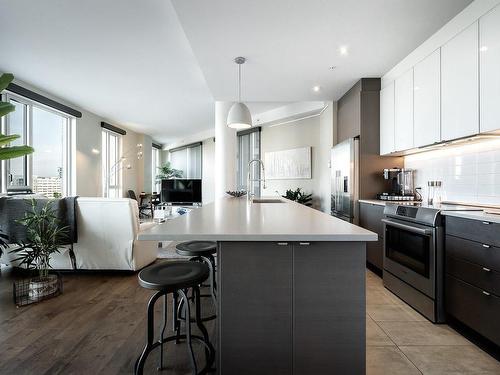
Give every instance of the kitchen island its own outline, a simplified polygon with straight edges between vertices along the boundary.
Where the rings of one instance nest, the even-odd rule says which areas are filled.
[[[139,235],[139,240],[177,241],[190,240],[217,240],[218,317],[217,324],[217,369],[219,374],[365,374],[365,242],[378,240],[376,234],[323,213],[288,200],[275,198],[250,201],[243,198],[221,198],[174,220],[158,225]]]

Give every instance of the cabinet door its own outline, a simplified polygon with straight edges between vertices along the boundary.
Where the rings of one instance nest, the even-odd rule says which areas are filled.
[[[477,21],[447,43],[441,49],[441,95],[442,111],[441,134],[443,140],[450,140],[473,135],[479,133],[479,79],[478,44],[478,23]]]
[[[390,85],[381,90],[380,95],[380,154],[383,155],[389,154],[394,151],[394,104],[394,81]]]
[[[440,94],[440,50],[438,49],[433,53],[414,67],[414,146],[419,147],[435,143],[441,141],[440,125]]]
[[[500,129],[500,6],[498,6],[480,19],[480,91],[480,131],[483,132],[495,131]]]
[[[218,369],[220,374],[281,374],[286,375],[292,372],[292,244],[265,242],[221,242],[218,249],[219,305],[218,315],[219,333]]]
[[[294,244],[293,252],[294,260],[294,273],[293,277],[294,293],[294,320],[293,351],[294,368],[293,375],[317,375],[342,374],[365,375],[365,324],[366,320],[365,291],[365,244],[353,242],[312,242],[310,243]]]
[[[401,151],[413,148],[413,69],[412,68],[395,81],[395,151]]]
[[[366,257],[368,262],[381,270],[383,269],[383,225],[382,221],[383,216],[384,206],[375,205],[366,203],[360,202],[360,226],[364,228],[377,233],[378,235],[378,241],[374,242],[367,242],[366,247]]]

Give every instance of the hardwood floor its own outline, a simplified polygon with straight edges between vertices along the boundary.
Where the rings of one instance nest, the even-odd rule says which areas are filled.
[[[135,361],[142,349],[145,341],[146,313],[147,302],[152,293],[138,286],[136,274],[64,274],[64,294],[38,304],[16,308],[12,301],[12,273],[3,271],[0,277],[0,374],[132,374]],[[168,344],[164,359],[166,374],[191,374],[186,345]],[[158,352],[151,353],[146,364],[145,373],[156,373]],[[214,311],[209,298],[203,298],[203,311],[210,313]],[[203,349],[195,343],[198,363],[203,364]],[[156,320],[160,322],[161,303],[157,303]],[[213,337],[214,322],[207,322],[206,326]]]
[[[36,305],[16,308],[12,301],[12,285],[13,275],[3,270],[0,276],[0,375],[41,374],[132,374],[134,363],[142,348],[145,340],[146,306],[149,297],[152,293],[139,287],[136,274],[110,273],[80,274],[64,274],[64,294]],[[383,287],[381,279],[368,270],[367,275],[367,374],[373,375],[384,374],[396,375],[401,374],[500,374],[500,363],[495,360],[446,325],[435,325],[427,321]],[[191,374],[185,345],[168,344],[164,363],[168,374]],[[146,365],[146,374],[155,374],[158,356],[157,350],[151,354]],[[210,314],[212,310],[210,299],[203,298],[204,311]],[[197,346],[198,362],[203,363],[203,349]],[[213,322],[208,322],[207,327],[213,338],[215,327]],[[159,320],[161,303],[157,305],[157,316]]]

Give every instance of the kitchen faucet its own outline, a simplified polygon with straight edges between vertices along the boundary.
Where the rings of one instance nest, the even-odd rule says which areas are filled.
[[[253,196],[255,195],[250,192],[251,187],[250,186],[251,182],[258,182],[262,181],[263,183],[263,189],[266,189],[265,170],[264,164],[262,160],[258,159],[252,159],[248,164],[247,185],[247,200],[251,201]],[[262,167],[262,174],[263,178],[261,179],[251,179],[251,165],[255,162],[259,162]]]

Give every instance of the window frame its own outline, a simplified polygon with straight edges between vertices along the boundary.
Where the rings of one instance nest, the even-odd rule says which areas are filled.
[[[161,165],[161,149],[153,145],[152,148],[152,157],[151,162],[152,166],[151,187],[152,188],[151,193],[155,192],[159,193],[161,189],[161,182],[157,181],[156,182],[156,177],[158,174],[158,169]]]
[[[101,145],[102,153],[101,164],[102,186],[102,196],[108,198],[112,189],[116,190],[118,194],[113,198],[118,198],[123,196],[123,181],[122,166],[120,165],[123,161],[123,157],[121,156],[123,143],[122,135],[105,128],[101,128]],[[110,140],[111,137],[115,137],[117,142],[117,147],[115,147],[115,158],[116,162],[112,165],[110,165],[110,154],[109,150]],[[117,171],[115,173],[117,185],[109,185],[109,177],[113,168]],[[102,142],[104,135],[106,138],[106,143]]]
[[[72,140],[76,121],[75,117],[33,100],[12,92],[6,90],[1,96],[4,102],[16,101],[24,106],[23,127],[23,134],[24,144],[33,146],[33,108],[35,108],[52,113],[65,119],[65,124],[63,127],[63,143],[62,148],[63,152],[62,197],[65,197],[75,193],[73,184],[75,171],[73,167],[74,157],[74,149]],[[24,178],[26,183],[26,187],[33,188],[33,154],[22,156],[24,164]],[[7,193],[9,177],[8,179],[8,172],[10,171],[9,160],[2,160],[0,167],[0,192]],[[2,134],[11,134],[9,128],[10,115],[2,117],[0,127]]]

